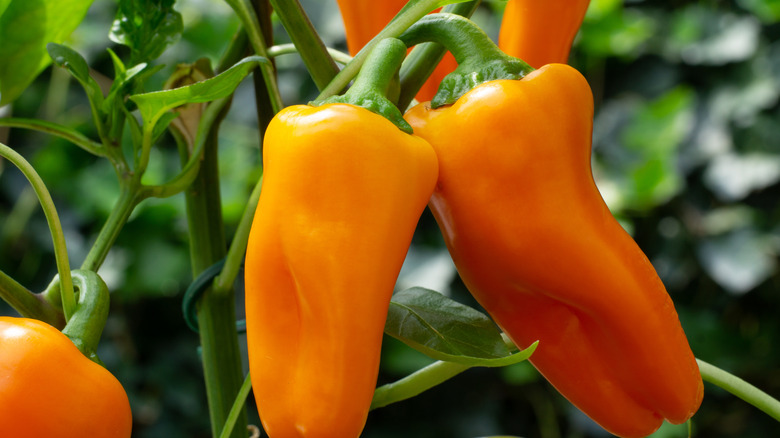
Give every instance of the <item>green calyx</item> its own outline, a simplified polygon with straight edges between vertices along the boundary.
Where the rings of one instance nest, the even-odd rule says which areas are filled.
[[[75,270],[71,272],[74,286],[78,289],[78,300],[76,309],[62,331],[77,347],[87,357],[97,363],[101,363],[96,353],[97,348],[109,311],[109,291],[107,286],[100,276],[96,272],[85,270]]]
[[[367,109],[386,118],[404,132],[411,134],[413,132],[411,126],[404,120],[401,112],[388,96],[398,92],[398,72],[401,64],[406,55],[406,45],[400,40],[393,38],[388,38],[379,42],[369,55],[357,76],[354,83],[344,95],[330,97],[326,99],[309,103],[314,106],[335,103],[344,103],[349,104]]]
[[[464,94],[480,84],[494,80],[507,79],[518,80],[534,70],[531,66],[519,59],[510,56],[501,51],[491,39],[475,24],[463,16],[447,13],[438,13],[425,16],[409,28],[399,37],[408,47],[425,42],[435,42],[442,45],[453,54],[459,65],[457,69],[443,79],[437,93],[431,101],[431,107],[436,108],[453,103]]]

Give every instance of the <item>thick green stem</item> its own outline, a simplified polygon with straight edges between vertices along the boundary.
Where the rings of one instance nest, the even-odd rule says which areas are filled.
[[[434,71],[447,50],[441,45],[437,43],[423,43],[416,46],[407,57],[400,71],[401,85],[401,92],[399,98],[398,105],[402,110],[408,107],[421,87]],[[443,11],[466,17],[470,17],[480,4],[480,0],[471,1],[447,6]]]
[[[521,60],[506,55],[496,45],[478,26],[463,16],[447,13],[439,13],[425,16],[411,26],[399,37],[408,47],[425,42],[435,42],[440,44],[452,53],[459,65],[455,71],[444,78],[436,95],[431,102],[431,107],[436,108],[443,105],[454,103],[458,98],[478,85],[487,82],[500,79],[520,79],[534,69]]]
[[[298,0],[270,0],[272,5],[293,43],[299,50],[301,57],[315,84],[319,90],[323,90],[339,71],[338,67],[330,56],[325,46]]]
[[[406,54],[406,47],[400,40],[393,38],[388,38],[379,42],[368,56],[353,85],[343,96],[333,96],[325,100],[312,102],[314,106],[332,103],[346,103],[365,108],[386,118],[405,132],[412,133],[412,128],[404,119],[400,111],[387,97],[391,85],[396,78],[398,70]]]
[[[96,272],[83,270],[73,270],[74,283],[79,291],[79,298],[76,310],[62,332],[71,339],[81,352],[95,362],[100,363],[96,353],[99,341],[109,313],[109,291],[107,285]]]
[[[0,156],[4,157],[16,166],[26,177],[34,189],[43,209],[52,237],[57,268],[61,281],[61,291],[63,307],[66,320],[70,318],[75,308],[75,298],[71,276],[66,244],[60,220],[50,194],[43,181],[32,166],[18,153],[4,144],[0,143]]]
[[[750,384],[742,379],[701,360],[697,359],[697,361],[703,380],[713,384],[727,391],[759,409],[774,418],[775,420],[780,421],[780,402],[763,391]]]
[[[139,195],[139,189],[137,183],[131,183],[120,188],[120,197],[98,235],[95,242],[92,246],[81,266],[81,269],[97,272],[104,261],[109,251],[115,242],[122,228],[126,223],[135,207],[141,199]]]
[[[240,352],[235,327],[236,318],[234,296],[231,292],[217,293],[212,289],[207,289],[197,307],[204,373],[213,437],[219,436],[243,381]],[[206,140],[202,160],[197,177],[186,193],[187,216],[189,227],[191,261],[194,277],[225,256],[226,246],[221,210],[217,153],[217,137],[220,117],[213,124]],[[247,423],[246,414],[242,411],[236,430],[230,436],[236,438],[244,438]]]
[[[377,44],[384,39],[397,37],[422,17],[443,4],[441,0],[410,0],[407,4],[392,21],[356,54],[352,61],[344,67],[320,94],[316,100],[322,100],[341,93],[358,73],[361,69],[369,53],[371,53]],[[458,3],[454,1],[443,3]]]

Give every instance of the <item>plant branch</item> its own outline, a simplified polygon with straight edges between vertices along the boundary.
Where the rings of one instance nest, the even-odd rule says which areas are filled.
[[[32,166],[18,153],[4,144],[0,143],[0,156],[4,157],[16,166],[26,177],[34,189],[43,209],[52,237],[57,268],[60,278],[60,290],[62,297],[63,308],[66,320],[70,318],[76,306],[75,296],[71,276],[66,244],[61,224],[53,201],[50,194],[43,181]]]
[[[697,358],[697,361],[703,380],[713,384],[725,390],[761,410],[776,420],[780,422],[780,402],[766,393],[740,378]]]
[[[59,137],[72,143],[92,154],[98,156],[106,157],[107,155],[103,149],[103,145],[90,139],[77,131],[71,129],[64,126],[42,120],[21,118],[0,118],[0,126],[28,129],[45,133]]]
[[[249,234],[261,191],[262,183],[262,176],[255,186],[248,200],[243,214],[241,218],[226,256],[225,264],[222,269],[220,274],[215,278],[213,288],[216,294],[220,294],[227,293],[232,287],[233,283],[238,275],[244,256],[247,246]]]
[[[298,0],[270,0],[272,5],[293,43],[298,49],[302,59],[318,90],[323,90],[339,71],[336,64],[329,54],[325,46]]]

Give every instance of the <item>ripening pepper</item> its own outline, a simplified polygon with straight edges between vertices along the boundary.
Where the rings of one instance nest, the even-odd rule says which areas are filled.
[[[353,103],[320,103],[316,106],[299,105],[286,108],[273,118],[264,137],[264,176],[263,187],[251,229],[245,263],[246,315],[250,370],[257,405],[264,428],[271,438],[307,437],[316,438],[358,438],[364,426],[376,384],[384,326],[392,292],[418,220],[432,192],[437,176],[437,161],[432,148],[424,140],[404,132],[385,117]],[[363,73],[375,61],[370,57],[347,96],[361,88]],[[396,39],[396,70],[407,49]],[[380,43],[376,50],[381,58],[387,49]],[[398,121],[404,122],[400,112],[396,109]]]
[[[499,33],[498,45],[506,54],[523,60],[533,67],[537,68],[550,63],[567,63],[571,46],[587,10],[590,0],[509,0],[506,5]]]
[[[610,213],[595,184],[590,167],[593,108],[592,93],[585,78],[566,64],[550,64],[534,71],[527,69],[513,79],[494,79],[477,85],[448,105],[419,104],[404,115],[416,133],[435,148],[439,162],[439,179],[429,205],[437,221],[459,273],[471,293],[519,348],[540,341],[530,361],[566,398],[611,433],[624,437],[643,437],[655,431],[666,417],[672,423],[683,423],[695,413],[702,401],[703,387],[699,370],[670,298],[649,260]],[[463,61],[450,84],[463,85],[455,76],[463,74],[465,78],[484,76],[460,69],[470,63],[463,51],[484,59],[491,57],[492,43],[456,47],[447,43],[448,25],[461,43],[466,32],[452,24],[462,20],[449,18],[436,22],[433,16],[408,32],[436,36]],[[505,55],[499,53],[489,69],[492,73]],[[450,102],[459,92],[444,99]],[[509,59],[510,67],[518,61]]]
[[[127,438],[131,436],[132,419],[128,399],[122,386],[110,372],[84,355],[68,337],[54,327],[34,319],[8,317],[0,317],[0,437],[27,438],[53,437],[62,438]]]
[[[378,33],[385,27],[406,4],[408,0],[381,0],[377,1],[355,0],[337,0],[344,24],[348,49],[351,55],[355,55]],[[447,52],[427,81],[423,84],[416,97],[420,101],[430,100],[435,94],[442,78],[454,70],[457,64],[451,53]]]

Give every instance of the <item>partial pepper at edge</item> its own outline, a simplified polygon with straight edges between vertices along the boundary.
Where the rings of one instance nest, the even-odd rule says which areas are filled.
[[[552,63],[567,63],[572,43],[579,29],[591,0],[508,0],[500,27],[498,45],[508,55],[522,59],[535,68]]]
[[[377,1],[355,0],[337,0],[338,5],[343,19],[349,52],[353,56],[391,21],[407,2],[407,0],[387,0]],[[429,78],[423,85],[417,94],[417,99],[421,101],[431,99],[435,94],[442,78],[455,69],[457,65],[451,53],[446,53],[444,57]]]

